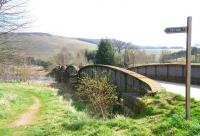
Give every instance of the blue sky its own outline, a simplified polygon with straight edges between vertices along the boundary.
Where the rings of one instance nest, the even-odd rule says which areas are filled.
[[[31,31],[44,32],[70,37],[97,38],[114,38],[125,41],[133,43],[139,45],[153,45],[157,46],[161,45],[166,46],[185,46],[186,38],[185,34],[178,34],[168,35],[163,32],[166,27],[179,26],[185,26],[187,16],[193,16],[192,44],[200,43],[200,11],[199,4],[198,0],[55,0],[57,1],[49,0],[30,0],[28,9],[29,8],[31,16],[35,20],[31,26],[27,31]]]

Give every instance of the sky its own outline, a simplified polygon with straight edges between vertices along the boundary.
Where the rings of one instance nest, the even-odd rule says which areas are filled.
[[[200,1],[198,0],[30,0],[28,4],[29,13],[34,20],[33,22],[27,31],[34,32],[42,32],[69,37],[94,38],[113,38],[124,41],[128,42],[132,42],[133,44],[147,46],[180,46],[185,47],[186,41],[186,33],[178,34],[166,34],[163,30],[167,27],[173,27],[186,26],[187,22],[187,16],[192,16],[192,45],[200,43],[200,7],[199,9]]]

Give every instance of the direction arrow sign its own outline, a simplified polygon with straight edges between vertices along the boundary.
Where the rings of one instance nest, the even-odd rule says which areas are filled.
[[[171,33],[187,33],[187,27],[170,27],[172,28],[167,28],[166,27],[165,32],[170,34]]]

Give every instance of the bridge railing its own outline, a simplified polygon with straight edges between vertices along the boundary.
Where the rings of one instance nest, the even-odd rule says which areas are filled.
[[[107,73],[110,82],[117,86],[119,93],[120,91],[120,96],[124,101],[124,105],[125,105],[134,110],[139,110],[142,100],[141,102],[141,97],[147,94],[152,95],[153,95],[157,92],[163,90],[162,86],[160,84],[153,80],[135,72],[121,68],[113,66],[105,65],[90,65],[83,67],[80,69],[74,66],[71,66],[66,68],[62,67],[58,67],[53,70],[54,75],[58,82],[66,83],[66,84],[71,82],[73,77],[75,76],[80,78],[86,75],[91,77],[92,79],[96,75],[104,73]]]
[[[146,76],[153,79],[165,81],[175,82],[180,83],[184,83],[186,78],[186,72],[185,65],[183,64],[155,64],[151,65],[147,65],[139,66],[131,68],[129,69],[131,70]],[[191,82],[192,84],[196,84],[200,85],[200,65],[195,65],[194,63],[191,67]]]
[[[103,72],[107,72],[109,77],[108,77],[110,81],[111,82],[117,86],[119,91],[123,93],[133,93],[144,94],[146,90],[149,93],[154,93],[163,89],[157,82],[151,79],[137,73],[132,71],[117,67],[108,65],[89,65],[80,69],[78,73],[81,78],[84,74],[90,75],[88,76],[92,77],[95,75],[95,71],[97,74],[101,74]]]

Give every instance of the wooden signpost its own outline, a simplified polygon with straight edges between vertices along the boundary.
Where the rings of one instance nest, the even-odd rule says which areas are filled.
[[[185,79],[186,85],[186,93],[185,97],[187,98],[185,98],[186,104],[185,102],[186,107],[185,105],[186,113],[186,119],[190,119],[191,118],[190,101],[190,94],[191,78],[191,40],[192,24],[192,17],[187,17],[187,26],[185,27],[176,27],[166,28],[165,31],[167,34],[180,33],[187,33],[186,48],[186,70],[185,68],[186,72],[186,81]]]

